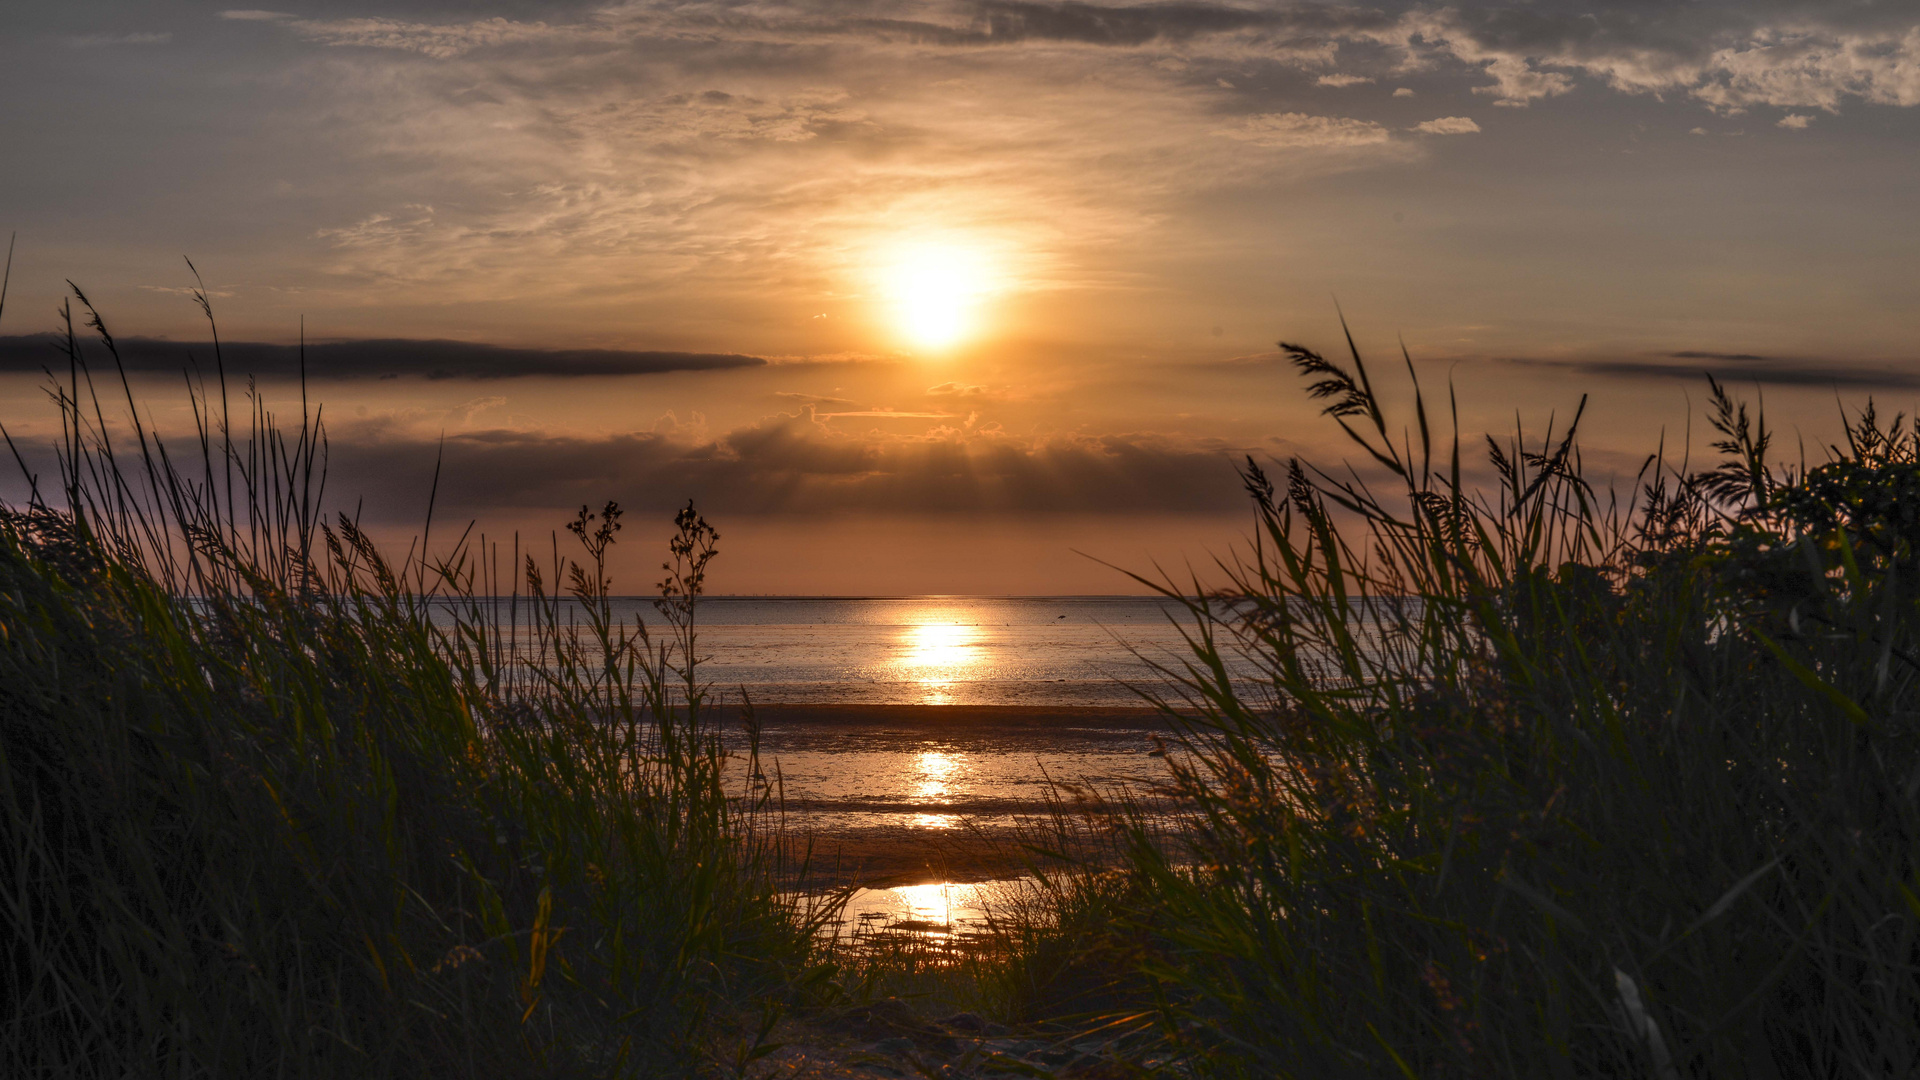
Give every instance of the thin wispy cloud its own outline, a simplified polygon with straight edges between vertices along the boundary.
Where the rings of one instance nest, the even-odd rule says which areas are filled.
[[[885,409],[860,409],[846,411],[820,412],[816,414],[818,419],[825,420],[845,418],[854,419],[867,418],[912,420],[917,419],[956,419],[952,413]]]
[[[1005,400],[1009,395],[1006,390],[980,385],[973,385],[950,381],[929,387],[924,393],[930,398],[951,399],[963,402],[977,402]]]
[[[460,304],[483,294],[591,306],[632,295],[729,320],[748,305],[790,301],[824,322],[848,316],[845,298],[872,294],[875,251],[928,222],[992,248],[1006,289],[1031,292],[1099,285],[1115,253],[1141,246],[1177,204],[1286,180],[1418,165],[1442,135],[1471,134],[1489,124],[1471,105],[1517,106],[1576,94],[1662,96],[1673,109],[1825,108],[1920,99],[1906,83],[1920,53],[1915,21],[1875,12],[1839,20],[1812,9],[1710,3],[1648,14],[1546,3],[1529,7],[1177,3],[1127,5],[959,0],[868,0],[858,5],[613,5],[585,13],[320,16],[253,8],[221,12],[227,32],[296,51],[276,76],[301,86],[317,116],[313,153],[388,178],[359,190],[334,187],[305,234],[317,247],[320,295],[403,294],[416,304]],[[1415,77],[1452,115],[1404,115]]]
[[[1233,126],[1214,130],[1214,134],[1264,147],[1291,149],[1343,149],[1384,145],[1391,140],[1391,134],[1386,127],[1376,122],[1351,118],[1311,115],[1299,113],[1249,115]]]
[[[1840,12],[1827,5],[1704,3],[1658,11],[1550,3],[1522,8],[1479,4],[1405,6],[1398,11],[1298,4],[1260,10],[1208,3],[1159,3],[1128,6],[979,0],[958,6],[930,1],[868,4],[857,17],[828,5],[733,9],[723,18],[713,7],[614,6],[585,21],[553,24],[494,16],[434,22],[385,18],[284,20],[316,44],[402,50],[444,60],[482,49],[532,42],[609,43],[709,36],[723,26],[735,36],[775,42],[836,40],[929,48],[973,48],[1065,43],[1106,48],[1193,47],[1243,57],[1260,55],[1308,67],[1327,64],[1338,51],[1377,48],[1383,72],[1444,69],[1492,80],[1474,89],[1499,104],[1519,105],[1572,92],[1578,76],[1627,93],[1683,92],[1724,111],[1760,106],[1837,108],[1845,101],[1909,105],[1920,102],[1920,43],[1911,13],[1890,8]],[[1319,85],[1348,86],[1372,81],[1375,76],[1352,71],[1319,75]],[[226,18],[280,19],[279,12],[231,11]]]
[[[499,17],[448,23],[427,23],[377,17],[333,20],[289,20],[288,25],[310,40],[325,45],[398,50],[417,53],[435,59],[450,59],[476,49],[581,36],[577,30],[555,31],[544,23],[515,21]]]
[[[1420,123],[1414,126],[1413,130],[1425,134],[1448,135],[1479,133],[1482,129],[1473,119],[1465,117],[1442,117]]]
[[[668,278],[714,258],[818,261],[829,254],[766,241],[773,214],[802,200],[818,223],[915,215],[924,199],[940,198],[944,217],[987,229],[1016,217],[1059,223],[1054,237],[1021,231],[1030,279],[1048,278],[1071,249],[1121,241],[1151,226],[1156,198],[1282,168],[1295,173],[1356,167],[1355,149],[1376,148],[1376,165],[1414,160],[1382,119],[1298,109],[1237,110],[1238,78],[1193,79],[1200,71],[1255,63],[1297,70],[1314,85],[1341,89],[1418,71],[1453,79],[1494,105],[1519,106],[1576,92],[1678,95],[1727,113],[1763,106],[1839,108],[1847,101],[1912,104],[1920,99],[1920,34],[1915,20],[1884,15],[1827,21],[1819,11],[1717,4],[1643,16],[1619,10],[1407,6],[1398,11],[1305,5],[1255,9],[1212,3],[1103,4],[878,0],[855,9],[829,4],[728,8],[627,4],[572,19],[279,18],[280,12],[228,12],[334,52],[414,57],[378,79],[379,98],[336,105],[372,141],[368,153],[430,156],[457,191],[470,181],[513,198],[460,190],[458,211],[390,205],[315,232],[338,249],[336,274],[421,287],[450,275],[507,285],[494,262],[565,244],[614,284],[659,279],[607,257],[626,239],[646,236]],[[1195,142],[1208,134],[1282,157],[1264,163]],[[1467,116],[1422,122],[1415,134],[1462,134],[1480,126]],[[1117,166],[1131,179],[1123,193],[1099,178]]]
[[[852,399],[836,396],[784,391],[776,391],[773,396],[779,400],[802,406],[813,406],[828,410],[839,408],[859,408],[858,403]]]
[[[156,32],[136,32],[117,34],[89,34],[73,36],[66,39],[68,44],[75,48],[104,48],[118,46],[155,46],[169,44],[174,36],[170,31]]]

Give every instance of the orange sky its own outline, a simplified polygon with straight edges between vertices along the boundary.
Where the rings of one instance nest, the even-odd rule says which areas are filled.
[[[310,389],[329,409],[337,498],[358,500],[395,537],[411,527],[444,436],[443,510],[496,532],[555,528],[581,503],[616,498],[653,523],[694,497],[732,538],[715,586],[737,592],[1111,592],[1130,585],[1074,549],[1139,568],[1218,554],[1245,522],[1235,460],[1344,455],[1274,352],[1279,338],[1338,352],[1340,304],[1394,400],[1404,402],[1403,340],[1429,390],[1457,384],[1466,438],[1567,412],[1589,392],[1589,465],[1629,473],[1661,437],[1684,443],[1711,369],[1765,400],[1788,445],[1831,436],[1838,394],[1903,407],[1914,394],[1920,235],[1910,188],[1920,165],[1920,16],[1897,5],[1695,2],[1472,4],[939,2],[355,5],[331,1],[280,12],[187,4],[85,3],[23,13],[0,33],[2,228],[20,233],[0,341],[0,422],[30,449],[52,429],[36,373],[69,277],[88,291],[121,337],[204,341],[182,254],[201,267],[228,341],[336,343]],[[176,349],[148,348],[157,422],[181,424]],[[290,402],[286,365],[259,351],[263,393]]]

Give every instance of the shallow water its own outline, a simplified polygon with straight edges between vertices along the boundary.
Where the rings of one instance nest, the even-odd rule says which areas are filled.
[[[896,720],[878,725],[772,724],[764,730],[761,747],[764,773],[781,784],[788,810],[806,814],[814,827],[835,832],[890,826],[927,830],[949,830],[1040,810],[1049,792],[1068,793],[1074,787],[1143,787],[1163,777],[1164,767],[1150,739],[1158,729],[1146,719],[1096,727],[1041,722],[973,727],[918,725],[913,714],[903,714]]]
[[[851,895],[832,930],[841,939],[857,942],[860,935],[883,931],[912,934],[940,944],[987,931],[993,919],[1017,918],[1017,909],[1030,894],[1030,878],[1012,878],[969,883],[939,882],[881,888],[860,888]]]
[[[1129,685],[1158,686],[1153,661],[1177,665],[1189,653],[1175,620],[1184,620],[1180,605],[1155,597],[970,598],[703,598],[698,609],[700,674],[724,704],[749,696],[764,724],[760,750],[763,775],[782,795],[789,828],[815,838],[817,858],[847,879],[893,876],[909,883],[857,892],[839,925],[843,932],[904,926],[938,940],[979,927],[996,896],[1005,901],[1019,866],[1018,831],[1046,813],[1048,795],[1071,797],[1075,788],[1144,790],[1166,774],[1152,737],[1164,728]],[[615,617],[659,625],[650,599],[615,600]],[[731,779],[748,791],[754,786],[742,767]],[[734,750],[745,746],[737,728],[728,735]]]

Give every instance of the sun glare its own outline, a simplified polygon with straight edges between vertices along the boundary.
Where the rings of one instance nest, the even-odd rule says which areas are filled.
[[[971,627],[945,623],[929,623],[909,627],[904,661],[907,666],[945,671],[970,666],[977,658],[977,651],[974,646],[975,634]]]
[[[978,676],[977,667],[984,659],[978,635],[974,627],[955,623],[930,622],[905,627],[900,639],[894,665],[904,680],[917,683],[922,687],[922,704],[947,704],[951,702],[951,689],[956,682]]]
[[[990,273],[979,253],[956,245],[926,244],[903,248],[886,271],[886,285],[898,330],[910,342],[925,349],[940,350],[954,346],[976,331],[979,305],[990,287]]]

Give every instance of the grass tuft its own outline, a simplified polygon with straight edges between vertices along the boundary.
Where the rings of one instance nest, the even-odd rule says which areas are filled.
[[[18,1076],[688,1075],[752,1061],[783,1004],[827,983],[813,933],[832,912],[777,887],[786,844],[769,803],[722,788],[723,753],[697,666],[696,602],[719,537],[690,506],[679,515],[652,627],[613,620],[604,558],[620,522],[615,504],[575,520],[582,556],[498,567],[499,546],[464,536],[445,559],[390,562],[350,517],[323,515],[326,433],[317,408],[284,429],[250,385],[235,418],[222,365],[214,392],[189,383],[198,435],[184,458],[144,424],[103,318],[74,290],[91,349],[68,322],[58,488],[0,512],[0,901],[9,928],[0,1054]],[[110,420],[93,370],[101,350],[113,363],[127,414]]]
[[[1109,969],[1153,984],[1130,1004],[1153,1008],[1202,1071],[1219,1076],[1907,1076],[1920,1069],[1920,753],[1915,674],[1920,674],[1920,439],[1866,407],[1818,467],[1788,470],[1769,463],[1766,421],[1712,386],[1720,465],[1693,475],[1651,456],[1627,499],[1599,492],[1581,476],[1577,414],[1564,430],[1488,443],[1489,491],[1464,481],[1460,444],[1433,446],[1424,400],[1416,402],[1419,442],[1395,441],[1355,349],[1352,374],[1305,348],[1287,351],[1371,464],[1342,477],[1291,461],[1282,486],[1250,459],[1243,472],[1259,521],[1253,550],[1223,565],[1232,587],[1213,595],[1157,583],[1186,609],[1191,654],[1153,695],[1183,732],[1171,783],[1191,806],[1179,845],[1160,842],[1138,816],[1125,877],[1127,948],[1108,952]]]

